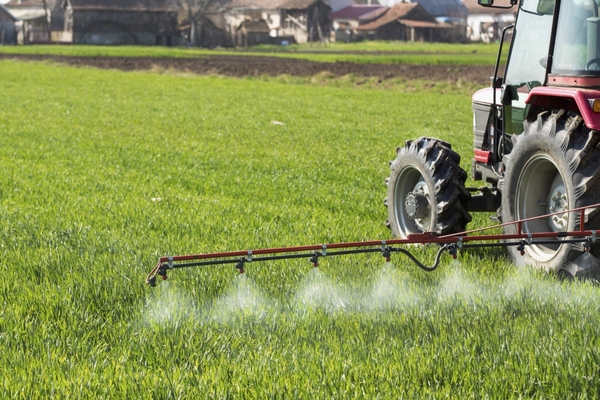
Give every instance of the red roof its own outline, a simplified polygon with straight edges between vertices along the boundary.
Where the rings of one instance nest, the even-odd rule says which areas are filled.
[[[395,21],[402,20],[406,20],[426,22],[434,24],[435,26],[439,26],[435,18],[428,13],[422,6],[417,3],[398,3],[391,8],[384,14],[380,17],[370,22],[363,24],[358,27],[358,30],[374,30]]]
[[[360,17],[382,8],[388,8],[380,5],[351,5],[329,14],[328,18],[331,20],[339,19],[352,20],[358,20]]]

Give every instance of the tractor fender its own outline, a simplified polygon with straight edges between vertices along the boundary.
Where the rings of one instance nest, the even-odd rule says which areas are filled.
[[[594,112],[592,107],[593,103],[597,98],[600,103],[600,91],[591,89],[569,88],[540,86],[532,89],[529,94],[526,100],[527,104],[534,107],[529,107],[529,114],[535,113],[536,115],[526,115],[527,119],[536,117],[537,112],[533,109],[562,109],[574,111],[580,113],[586,126],[590,129],[595,130],[600,130],[600,112]]]
[[[494,100],[494,88],[489,87],[478,90],[472,96],[472,103],[476,103],[484,105],[489,105],[493,104]],[[500,105],[501,93],[501,89],[496,89],[496,105]]]

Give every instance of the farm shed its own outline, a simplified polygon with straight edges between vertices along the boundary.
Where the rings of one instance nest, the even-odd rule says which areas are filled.
[[[60,0],[46,0],[46,7],[42,0],[12,0],[6,4],[7,8],[16,18],[20,20],[17,32],[22,25],[22,32],[19,36],[19,43],[23,43],[27,44],[31,43],[50,42],[57,43],[64,42],[68,43],[72,42],[72,37],[71,32],[65,31],[65,25],[64,10],[62,9]]]
[[[45,43],[50,42],[50,28],[51,10],[45,9],[41,0],[12,0],[5,4],[5,8],[18,20],[17,24],[17,43],[24,44]]]
[[[234,45],[245,45],[240,42],[240,37],[249,33],[249,29],[254,31],[254,41],[258,44],[256,37],[260,29],[260,43],[304,43],[316,40],[326,40],[329,35],[329,23],[327,16],[332,10],[324,0],[234,0],[223,3],[217,12],[210,8],[206,16],[211,21],[214,28],[221,31],[225,38],[221,45],[229,46]],[[207,37],[203,31],[201,42],[202,46],[207,46]],[[268,29],[269,38],[265,37]]]
[[[246,20],[240,24],[237,30],[236,41],[236,45],[244,47],[252,46],[260,44],[267,44],[271,43],[270,30],[265,20],[259,20],[255,21],[251,20]]]
[[[240,46],[244,45],[240,40],[240,31],[253,30],[252,35],[260,34],[260,41],[254,40],[255,44],[264,43],[273,43],[273,38],[277,37],[278,31],[281,24],[281,16],[280,11],[277,7],[277,1],[269,0],[233,0],[227,6],[227,12],[225,17],[227,30],[234,39],[234,44]]]
[[[232,0],[211,0],[206,4],[202,10],[199,10],[201,3],[187,2],[183,2],[180,0],[166,0],[174,2],[179,8],[179,21],[178,28],[180,45],[189,45],[213,48],[223,46],[232,46],[232,35],[228,35],[226,31],[225,14],[226,7]]]
[[[12,45],[16,44],[17,40],[17,36],[16,27],[17,18],[12,15],[1,3],[0,6],[0,45],[12,44]]]
[[[165,45],[169,46],[179,44],[178,17],[179,8],[174,1],[168,0],[62,0],[62,6],[65,11],[65,24],[66,30],[72,31],[73,43],[81,43],[111,45],[137,44],[144,45]]]
[[[452,27],[447,24],[439,22],[431,15],[418,3],[398,3],[389,9],[382,15],[378,18],[365,24],[361,24],[357,29],[363,37],[370,39],[385,40],[420,41],[431,42],[442,41],[447,34],[447,30]]]
[[[375,19],[379,16],[386,12],[390,8],[379,5],[370,5],[353,5],[343,8],[340,10],[330,13],[328,17],[332,24],[333,30],[332,40],[337,41],[352,42],[358,35],[357,29],[360,23],[365,23]]]
[[[315,41],[322,41],[329,38],[330,27],[328,17],[331,11],[331,7],[327,3],[322,0],[284,0],[277,5],[281,15],[281,25],[278,31],[278,36],[293,36],[296,43],[305,43]]]

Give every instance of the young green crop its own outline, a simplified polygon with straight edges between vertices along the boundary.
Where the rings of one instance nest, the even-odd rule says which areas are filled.
[[[399,255],[386,265],[377,255],[324,259],[317,271],[305,260],[248,265],[246,276],[236,276],[233,266],[178,270],[152,290],[142,282],[160,255],[387,238],[384,182],[397,146],[407,139],[423,135],[443,137],[463,156],[462,165],[467,170],[472,149],[470,97],[463,89],[407,89],[356,88],[349,85],[284,83],[276,79],[238,79],[129,73],[0,60],[0,255],[0,354],[1,398],[441,398],[598,398],[600,304],[596,286],[584,283],[563,284],[535,271],[513,269],[500,249],[462,253],[457,264],[444,257],[443,267],[427,275]],[[410,249],[420,258],[431,261],[436,249]],[[475,226],[487,223],[481,215]]]
[[[494,65],[498,48],[497,44],[459,44],[437,43],[416,43],[396,41],[392,42],[366,42],[349,44],[337,43],[322,45],[260,46],[243,49],[219,49],[211,50],[198,48],[131,46],[92,46],[88,45],[62,46],[39,45],[31,46],[0,46],[0,54],[26,54],[72,56],[160,57],[192,58],[218,55],[222,56],[241,55],[260,57],[264,56],[302,59],[319,62],[347,62],[381,64],[420,64],[443,65]]]

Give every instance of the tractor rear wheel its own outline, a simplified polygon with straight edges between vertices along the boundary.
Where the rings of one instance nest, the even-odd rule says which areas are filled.
[[[465,189],[466,172],[459,166],[460,156],[452,150],[449,144],[438,139],[422,137],[418,139],[406,141],[405,146],[397,149],[397,158],[390,163],[391,174],[388,180],[388,194],[384,202],[388,209],[388,225],[395,237],[406,238],[411,234],[433,232],[442,235],[464,231],[467,223],[472,219],[465,208],[471,194]]]
[[[509,222],[554,213],[563,213],[549,217],[522,222],[522,231],[527,233],[572,231],[580,229],[579,213],[566,213],[567,210],[597,203],[600,192],[600,152],[596,146],[600,141],[599,135],[584,126],[581,116],[575,113],[560,110],[552,112],[546,111],[541,113],[535,122],[525,121],[523,134],[513,136],[513,151],[504,157],[506,172],[504,179],[499,183],[502,190],[502,204],[503,222]],[[516,265],[531,265],[556,273],[568,262],[572,262],[584,252],[582,244],[532,244],[525,247],[523,256],[515,246],[507,247],[510,256]],[[585,229],[600,229],[600,220],[595,212],[586,214]],[[515,224],[505,226],[504,232],[508,234],[516,233],[517,228]]]

